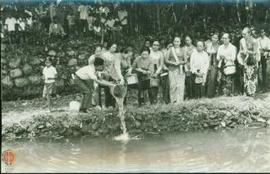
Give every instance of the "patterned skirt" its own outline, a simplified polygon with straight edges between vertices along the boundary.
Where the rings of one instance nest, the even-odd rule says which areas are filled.
[[[257,66],[246,66],[244,70],[244,83],[245,93],[249,96],[254,95],[256,91],[257,85]]]
[[[220,82],[221,88],[221,94],[223,95],[230,96],[234,94],[235,90],[235,86],[234,81],[235,81],[234,77],[235,79],[235,74],[229,75],[222,74],[221,79],[221,84]]]
[[[169,71],[170,94],[170,99],[172,103],[179,103],[183,101],[184,100],[185,84],[185,73],[180,73],[179,68],[176,68]]]

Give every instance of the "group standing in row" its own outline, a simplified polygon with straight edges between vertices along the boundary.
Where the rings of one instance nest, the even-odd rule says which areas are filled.
[[[168,44],[167,47],[161,47],[160,42],[154,39],[152,43],[146,42],[137,56],[133,60],[134,54],[132,47],[123,48],[117,53],[117,43],[108,44],[108,48],[96,47],[95,54],[89,58],[89,65],[81,68],[75,72],[73,77],[84,95],[81,107],[81,111],[85,112],[90,107],[94,105],[102,105],[101,100],[101,89],[104,89],[106,107],[115,106],[115,102],[109,87],[119,84],[125,85],[129,88],[136,88],[138,91],[138,103],[140,106],[146,103],[148,97],[151,104],[157,103],[159,98],[164,103],[180,103],[187,99],[194,99],[204,97],[213,97],[223,95],[232,96],[237,94],[236,87],[243,89],[243,93],[249,96],[254,96],[258,87],[265,89],[269,88],[267,81],[267,60],[270,55],[270,41],[262,29],[260,38],[255,39],[252,35],[250,28],[245,27],[242,32],[243,37],[240,41],[239,50],[230,41],[230,33],[224,33],[221,38],[221,43],[217,34],[213,34],[210,41],[197,40],[194,46],[190,36],[185,36],[185,45],[181,48],[181,37],[174,37],[173,43]]]

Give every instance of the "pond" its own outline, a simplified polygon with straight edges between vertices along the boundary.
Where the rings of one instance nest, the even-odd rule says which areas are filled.
[[[31,142],[17,142],[11,143],[3,142],[2,149],[13,149],[16,153],[16,162],[12,167],[8,168],[10,172],[223,172],[270,172],[270,129],[255,129],[216,131],[188,132],[189,133],[174,133],[159,135],[148,135],[139,140],[132,140],[126,143],[112,140],[113,139],[84,137],[73,139],[67,139],[59,141],[42,140]]]

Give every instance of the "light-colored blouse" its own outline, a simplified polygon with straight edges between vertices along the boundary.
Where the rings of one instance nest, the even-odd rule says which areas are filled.
[[[230,43],[229,44],[228,46],[222,45],[218,48],[217,56],[217,60],[219,61],[221,60],[221,56],[224,56],[225,58],[225,66],[228,66],[236,64],[234,62],[236,58],[236,47]]]
[[[209,66],[209,57],[207,53],[205,51],[199,52],[196,50],[195,49],[191,55],[190,62],[191,71],[192,73],[196,73],[199,69],[200,73],[201,73],[205,74],[203,76],[204,82],[206,82],[207,73]]]
[[[156,74],[160,73],[160,72],[162,69],[164,62],[164,56],[162,52],[158,50],[159,51],[153,51],[152,48],[149,56],[151,61],[153,65],[156,65],[157,69],[155,73],[158,73]]]
[[[123,77],[121,71],[121,54],[119,53],[112,53],[108,51],[104,53],[100,56],[104,59],[104,64],[105,72],[106,72],[115,80],[119,80],[123,79]]]

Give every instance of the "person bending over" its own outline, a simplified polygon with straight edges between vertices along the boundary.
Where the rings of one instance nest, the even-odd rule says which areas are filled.
[[[104,60],[98,57],[96,57],[93,64],[88,65],[81,68],[76,71],[74,77],[74,81],[79,87],[83,96],[81,103],[80,110],[78,111],[86,113],[89,112],[88,108],[91,107],[92,103],[92,94],[94,90],[94,82],[105,86],[112,87],[114,86],[114,84],[108,81],[104,80],[100,80],[99,76],[99,72],[103,71],[104,67]]]

